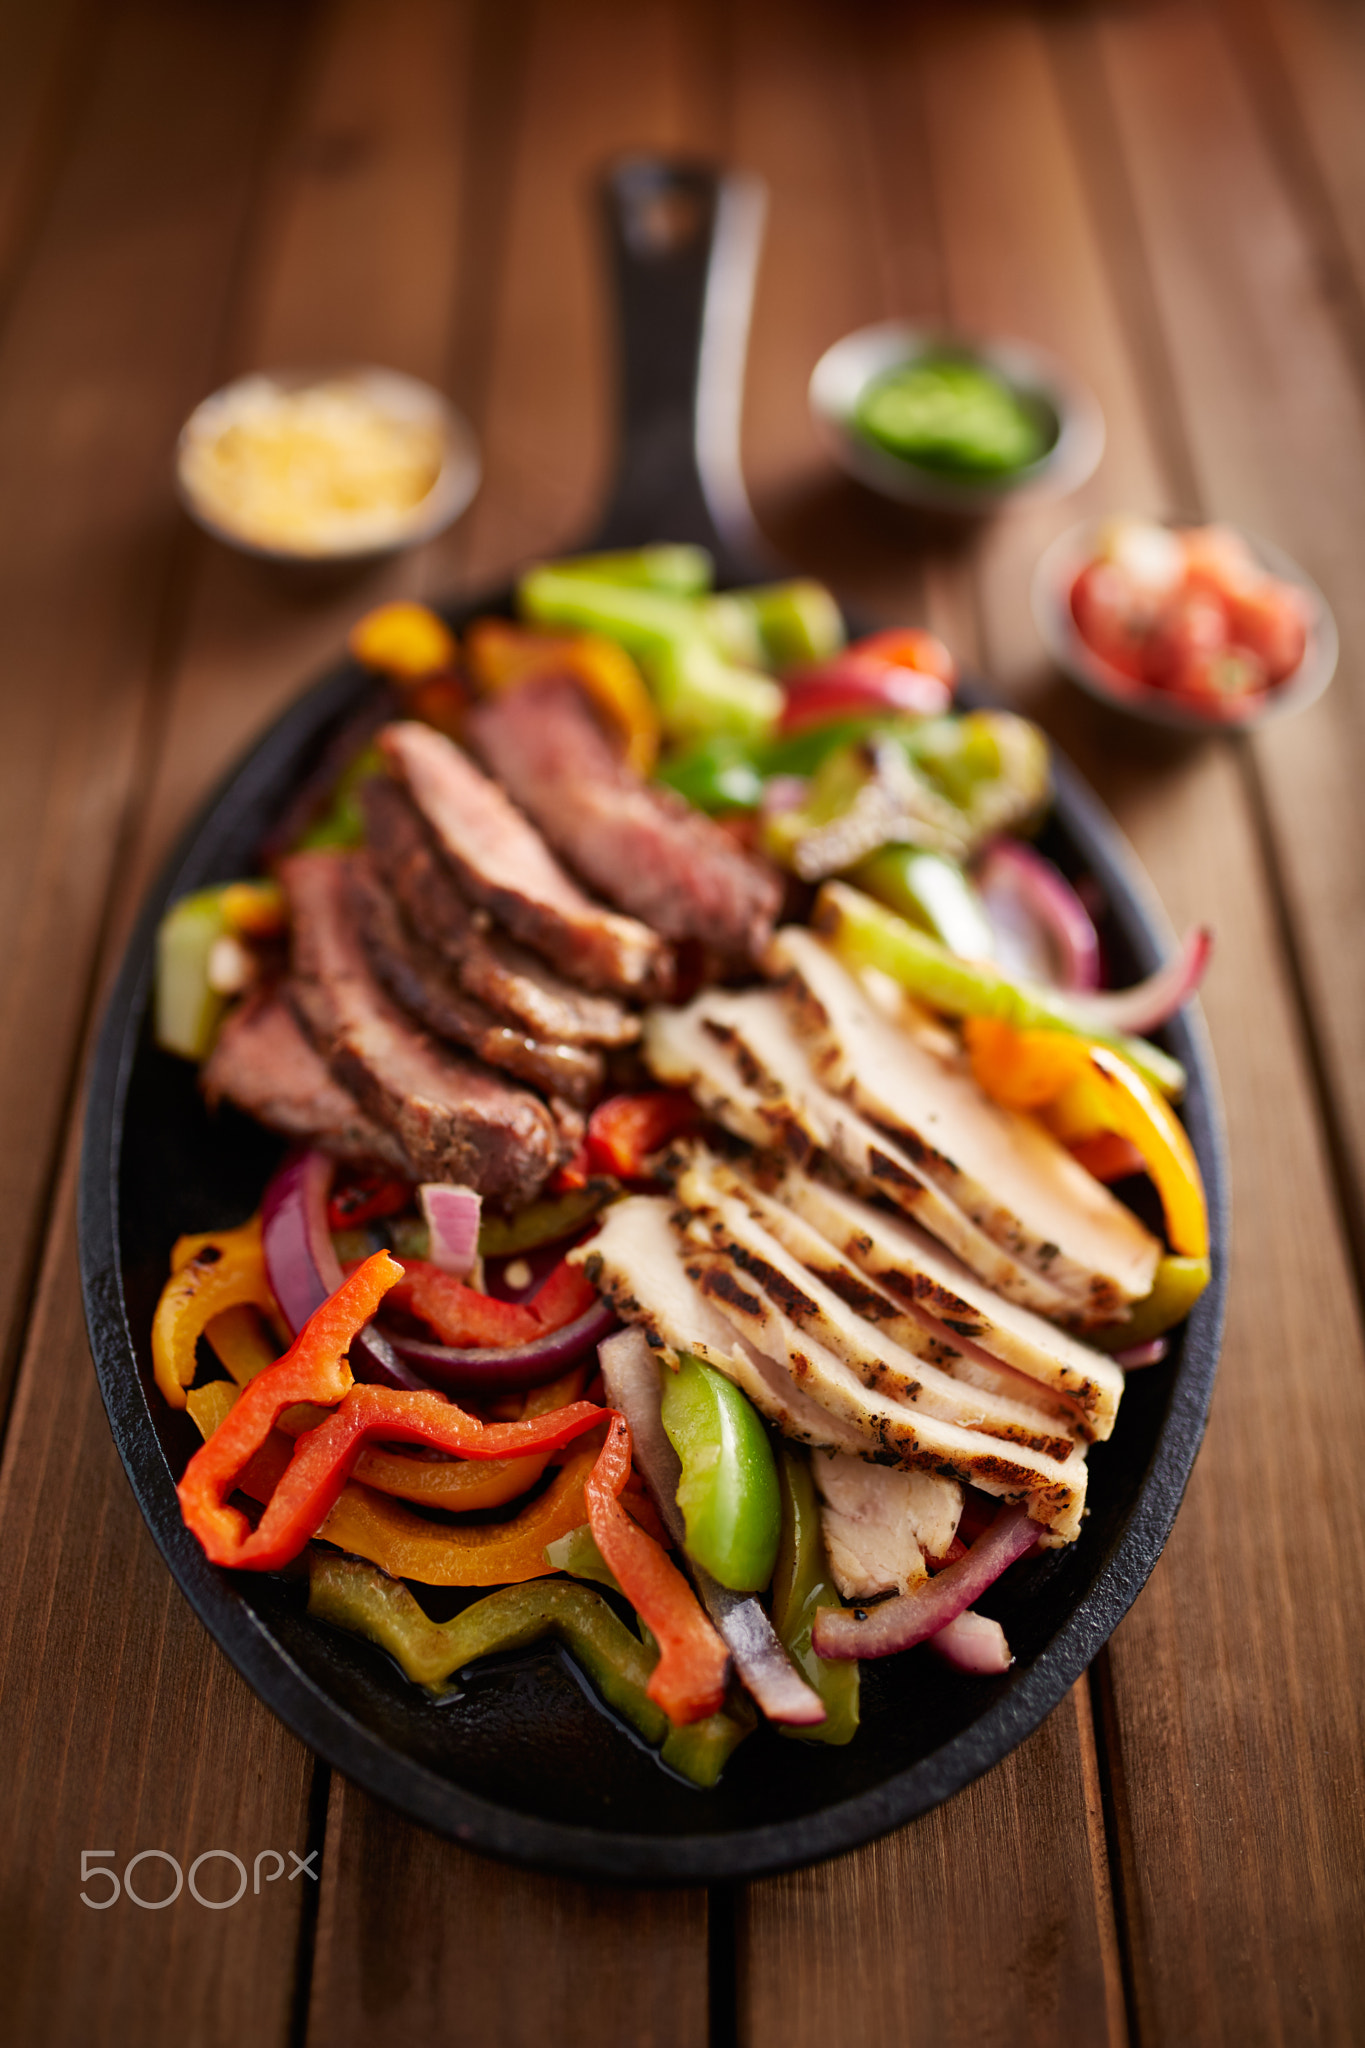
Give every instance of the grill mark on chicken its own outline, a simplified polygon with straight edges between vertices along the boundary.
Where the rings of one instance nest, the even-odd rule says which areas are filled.
[[[372,967],[394,998],[438,1037],[467,1048],[490,1065],[510,1073],[553,1096],[582,1107],[600,1092],[605,1071],[601,1056],[582,1048],[540,1041],[505,1024],[452,983],[439,958],[406,932],[394,900],[379,882],[367,856],[358,853],[352,861],[349,880],[352,905]]]
[[[639,921],[608,910],[587,897],[561,867],[538,832],[500,789],[451,740],[416,721],[403,721],[382,729],[378,744],[425,819],[464,896],[496,917],[516,937],[585,988],[646,997],[667,992],[672,980],[672,955],[664,939]]]
[[[447,964],[466,994],[538,1040],[578,1046],[623,1046],[639,1036],[639,1018],[608,995],[593,995],[558,976],[545,962],[490,926],[488,915],[466,902],[432,842],[428,827],[400,785],[388,776],[373,776],[362,785],[358,795],[365,818],[369,852],[383,882],[393,893],[412,932]]]
[[[723,962],[752,963],[769,940],[781,898],[781,882],[771,867],[746,855],[714,821],[665,788],[649,784],[631,768],[601,726],[589,701],[571,675],[534,678],[478,703],[467,722],[471,743],[482,759],[563,860],[596,892],[672,941],[694,940]],[[564,802],[565,787],[573,790],[573,802]]]
[[[295,855],[281,865],[281,875],[291,908],[293,967],[292,996],[300,1018],[332,1072],[374,1118],[393,1130],[423,1178],[460,1181],[477,1188],[496,1207],[519,1208],[537,1195],[561,1156],[561,1142],[546,1104],[489,1069],[451,1055],[424,1035],[390,999],[371,972],[349,902],[349,856],[315,852]]]

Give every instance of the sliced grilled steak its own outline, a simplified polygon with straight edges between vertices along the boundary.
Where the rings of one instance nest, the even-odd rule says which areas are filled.
[[[408,1179],[418,1177],[396,1135],[367,1116],[349,1093],[334,1078],[302,1030],[285,993],[273,990],[252,994],[225,1019],[216,1044],[201,1073],[201,1085],[211,1107],[224,1098],[269,1127],[294,1138],[305,1139],[339,1158],[386,1167]]]
[[[582,986],[642,997],[667,991],[672,975],[672,957],[665,942],[645,925],[593,903],[561,868],[534,827],[454,743],[435,730],[412,720],[384,727],[379,743],[425,818],[465,897],[494,914],[513,934]]]
[[[470,739],[482,759],[563,859],[592,889],[672,940],[694,939],[725,961],[756,960],[771,936],[783,889],[777,874],[766,864],[747,856],[721,827],[670,791],[648,784],[626,763],[603,730],[582,690],[571,678],[546,676],[477,704],[469,719]]]
[[[290,901],[294,976],[292,997],[308,1031],[336,1078],[353,1090],[364,1109],[395,1132],[425,1179],[455,1180],[475,1187],[494,1205],[512,1208],[534,1199],[562,1155],[559,1135],[546,1104],[483,1066],[453,1057],[418,1029],[384,992],[369,965],[350,901],[350,857],[326,852],[294,855],[279,871]]]
[[[374,777],[362,785],[359,796],[366,820],[369,851],[381,878],[395,896],[412,931],[448,964],[465,993],[535,1038],[571,1045],[619,1046],[633,1042],[639,1035],[639,1018],[610,997],[590,994],[557,976],[545,962],[490,926],[486,913],[474,910],[460,893],[452,874],[433,846],[427,826],[402,788],[390,777]]]
[[[551,1095],[581,1106],[593,1100],[601,1088],[605,1068],[600,1054],[582,1048],[543,1042],[505,1024],[456,985],[439,957],[407,932],[394,899],[380,883],[367,856],[358,853],[350,864],[350,899],[372,967],[394,998],[437,1036],[469,1049],[489,1065],[510,1073]]]

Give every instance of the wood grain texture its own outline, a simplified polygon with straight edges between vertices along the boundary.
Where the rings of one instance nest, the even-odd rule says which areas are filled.
[[[439,2042],[442,2048],[520,2048],[539,2041],[570,2048],[617,2042],[636,2048],[703,2048],[707,2040],[707,1973],[696,1964],[705,1951],[707,1908],[705,1892],[628,1892],[567,1882],[499,1866],[396,1819],[367,1795],[338,1779],[334,1781],[308,2037],[311,2048],[397,2038]]]
[[[308,1879],[266,1881],[229,1910],[214,1913],[191,1898],[187,1873],[203,1851],[235,1853],[251,1874],[258,1852],[305,1852],[310,1757],[260,1704],[206,1635],[157,1554],[118,1462],[89,1358],[74,1256],[75,1144],[70,1147],[0,1476],[0,1735],[6,1762],[0,1799],[0,2038],[28,2048],[172,2044],[285,2043],[289,2038],[300,1914]],[[125,1896],[103,1911],[81,1902],[107,1898],[108,1884],[84,1881],[82,1851],[106,1851],[119,1874],[136,1853],[161,1850],[178,1859],[187,1887],[164,1911],[143,1910]],[[169,1897],[175,1884],[169,1863],[151,1859],[132,1871],[132,1884],[149,1902]],[[230,1898],[239,1881],[232,1865],[215,1860],[196,1873],[205,1898]]]
[[[0,936],[7,969],[0,997],[0,1199],[13,1224],[0,1247],[0,1366],[16,1353],[15,1309],[28,1284],[89,989],[89,974],[136,755],[177,542],[168,471],[177,426],[209,378],[263,123],[292,47],[286,18],[271,8],[183,9],[150,1],[114,11],[78,137],[51,201],[0,344],[0,688],[6,743],[0,758]]]
[[[1032,1737],[991,1773],[938,1810],[868,1848],[800,1873],[750,1887],[740,1929],[740,2039],[756,2048],[809,2048],[843,2038],[874,2048],[920,2048],[920,2044],[980,2042],[986,2048],[1066,2040],[1119,2044],[1126,2040],[1118,1962],[1111,1943],[1102,1815],[1094,1777],[1089,1702],[1082,1684]]]
[[[466,173],[478,203],[504,225],[501,247],[482,245],[489,269],[462,273],[456,360],[465,365],[467,403],[477,398],[489,479],[458,550],[441,558],[478,588],[532,553],[561,545],[591,517],[606,468],[603,278],[589,205],[592,178],[609,156],[629,146],[678,146],[692,133],[693,77],[705,70],[703,53],[674,65],[688,22],[680,7],[597,4],[569,10],[545,5],[524,24],[525,41],[502,53],[503,121],[516,147],[471,160]],[[311,1991],[309,2040],[343,2047],[383,2033],[510,2048],[530,2040],[625,2042],[688,2048],[707,2039],[707,1911],[704,1893],[637,1894],[516,1874],[437,1840],[335,1779],[327,1826],[326,1881]]]
[[[939,605],[975,610],[962,541],[825,483],[805,429],[804,382],[817,350],[853,326],[898,312],[928,319],[969,316],[952,301],[948,249],[956,225],[951,204],[985,203],[1005,160],[1037,173],[1028,126],[1030,65],[1039,73],[1039,56],[1014,27],[973,18],[927,33],[918,19],[882,16],[875,35],[853,42],[827,9],[783,10],[781,33],[765,8],[742,9],[735,107],[735,152],[793,197],[786,237],[777,204],[755,325],[764,400],[752,406],[744,440],[758,503],[772,528],[798,534],[807,562],[852,584],[865,601],[913,619],[927,602],[913,557],[935,542]],[[1088,1697],[1083,1686],[1016,1755],[948,1806],[879,1844],[813,1872],[752,1887],[739,1927],[741,2038],[759,2048],[826,2040],[846,2027],[873,2043],[1029,2039],[1124,2040],[1122,1992],[1093,1766]],[[988,231],[982,273],[1031,195],[1027,186],[1003,221],[973,224]],[[755,57],[778,40],[784,53],[776,79]],[[966,166],[974,182],[964,202],[953,177]],[[875,231],[852,238],[848,221],[869,216]],[[984,79],[984,113],[973,117],[969,99]],[[1013,95],[1007,109],[991,82],[1008,77]],[[1006,331],[1027,330],[1026,308],[1016,308]]]

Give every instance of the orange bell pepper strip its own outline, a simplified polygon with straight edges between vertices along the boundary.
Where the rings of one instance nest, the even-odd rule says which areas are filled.
[[[977,1082],[994,1101],[1020,1112],[1040,1111],[1047,1126],[1064,1143],[1073,1147],[1107,1133],[1130,1143],[1155,1184],[1162,1201],[1168,1239],[1173,1253],[1202,1259],[1208,1251],[1207,1209],[1199,1171],[1187,1134],[1169,1105],[1126,1059],[1105,1045],[1048,1029],[1019,1030],[1000,1019],[978,1016],[964,1020],[964,1036]]]
[[[648,1684],[647,1692],[677,1726],[699,1721],[718,1711],[724,1700],[729,1660],[725,1645],[705,1615],[686,1579],[658,1544],[630,1518],[617,1497],[630,1468],[630,1433],[622,1417],[615,1417],[600,1459],[584,1488],[589,1524],[601,1555],[659,1645],[660,1657]]]
[[[466,635],[466,657],[475,682],[486,693],[497,692],[543,674],[568,674],[580,683],[597,708],[622,736],[627,763],[641,776],[648,776],[654,767],[660,744],[660,725],[655,707],[636,663],[619,644],[598,634],[559,635],[537,632],[495,617],[476,620]]]
[[[599,1457],[599,1447],[591,1441],[576,1445],[548,1488],[510,1520],[499,1523],[444,1525],[431,1522],[395,1501],[352,1481],[346,1485],[318,1533],[321,1538],[377,1565],[391,1576],[429,1585],[487,1587],[545,1577],[544,1547],[582,1524],[584,1517],[584,1485]]]
[[[259,1216],[238,1228],[180,1238],[172,1251],[172,1276],[159,1299],[152,1326],[153,1371],[158,1388],[171,1406],[184,1409],[187,1390],[197,1370],[196,1344],[210,1323],[226,1311],[251,1305],[274,1317],[278,1312],[265,1270]]]
[[[385,674],[400,685],[414,683],[453,669],[457,656],[456,641],[444,621],[427,606],[412,601],[394,601],[368,611],[353,627],[348,640],[349,651],[362,665]]]
[[[1161,1198],[1170,1250],[1180,1255],[1202,1260],[1209,1249],[1207,1208],[1199,1170],[1188,1135],[1170,1107],[1125,1060],[1103,1045],[1088,1045],[1089,1069],[1060,1092],[1046,1120],[1063,1136],[1078,1126],[1114,1131],[1134,1144]]]
[[[479,1510],[505,1505],[531,1489],[554,1454],[548,1451],[507,1460],[480,1461],[461,1459],[430,1460],[410,1457],[381,1445],[370,1445],[362,1452],[355,1469],[355,1479],[374,1491],[455,1512]],[[528,1395],[522,1413],[525,1418],[550,1413],[579,1397],[587,1369],[578,1365],[561,1379]]]

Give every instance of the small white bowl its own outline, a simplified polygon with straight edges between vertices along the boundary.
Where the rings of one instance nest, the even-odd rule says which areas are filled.
[[[824,352],[811,375],[808,393],[811,414],[824,446],[846,472],[882,495],[928,509],[981,514],[1021,496],[1057,495],[1077,489],[1094,471],[1104,450],[1105,432],[1102,412],[1093,394],[1054,357],[1028,343],[1004,339],[974,341],[897,322],[886,322],[851,333]],[[878,446],[856,427],[856,409],[872,381],[895,368],[938,353],[964,356],[991,370],[1021,395],[1038,400],[1057,420],[1058,433],[1051,447],[1036,462],[1002,476],[970,481],[919,465]]]
[[[1328,687],[1338,662],[1337,624],[1322,592],[1290,556],[1246,529],[1219,522],[1240,535],[1265,571],[1297,587],[1307,597],[1310,617],[1306,649],[1299,667],[1281,683],[1249,702],[1232,699],[1225,710],[1206,711],[1160,687],[1122,674],[1091,649],[1076,626],[1069,599],[1077,577],[1095,556],[1103,518],[1081,522],[1058,537],[1041,555],[1032,577],[1031,598],[1034,619],[1049,655],[1062,671],[1093,697],[1149,723],[1187,732],[1250,730],[1297,713],[1316,701]],[[1201,522],[1172,519],[1164,524],[1189,526]]]
[[[380,557],[434,538],[464,511],[479,488],[481,465],[477,442],[469,423],[439,391],[418,379],[378,366],[348,366],[260,371],[233,381],[203,400],[184,423],[177,446],[176,474],[180,497],[190,516],[206,531],[247,555],[278,562],[337,562]],[[373,408],[395,422],[429,431],[441,450],[437,474],[425,495],[409,507],[349,518],[349,531],[334,530],[317,540],[265,538],[242,523],[204,485],[202,453],[230,425],[241,420],[249,408],[312,388],[339,385],[355,389]]]

